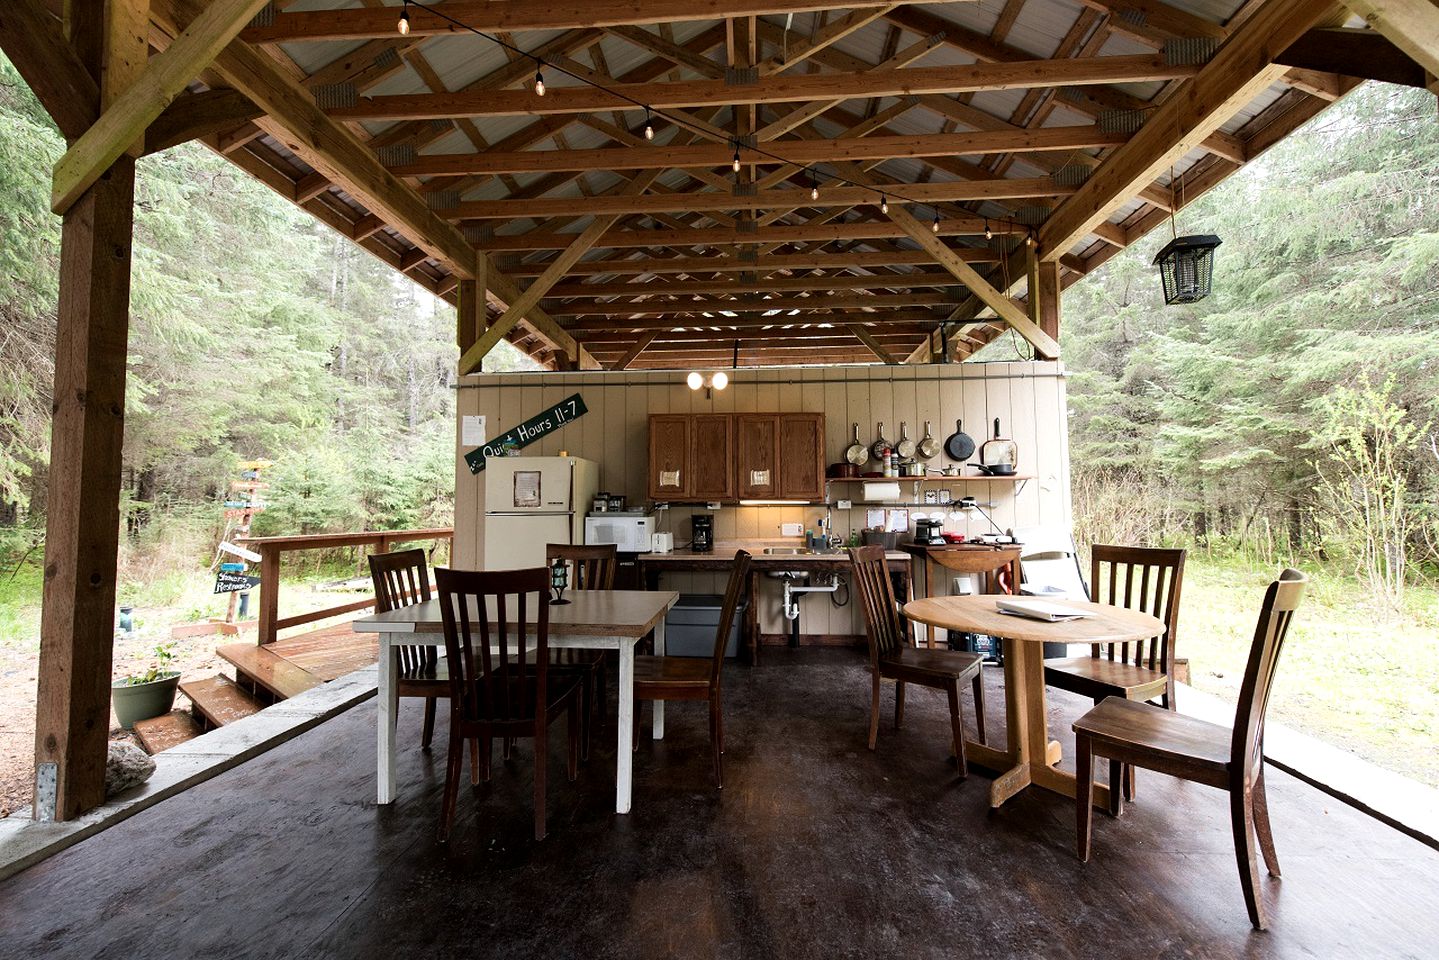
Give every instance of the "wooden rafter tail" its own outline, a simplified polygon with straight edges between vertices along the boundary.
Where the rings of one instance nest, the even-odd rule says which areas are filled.
[[[100,91],[98,85],[62,32],[60,22],[45,9],[39,0],[11,0],[0,4],[0,46],[67,140],[74,142],[94,124],[99,110]]]

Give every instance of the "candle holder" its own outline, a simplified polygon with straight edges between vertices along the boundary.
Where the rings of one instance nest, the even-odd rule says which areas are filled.
[[[551,578],[550,589],[555,594],[549,602],[550,605],[565,605],[572,602],[563,598],[564,591],[568,585],[568,569],[564,559],[557,559],[552,563],[550,571]]]

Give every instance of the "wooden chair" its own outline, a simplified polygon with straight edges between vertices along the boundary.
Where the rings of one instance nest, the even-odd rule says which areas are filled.
[[[560,671],[576,673],[583,678],[582,702],[582,759],[588,760],[592,717],[597,717],[602,725],[606,712],[605,654],[601,651],[566,649],[551,651],[551,666]],[[551,566],[556,559],[564,560],[571,569],[570,590],[612,590],[617,564],[617,548],[614,544],[593,546],[558,544],[547,544],[546,559]]]
[[[534,741],[535,838],[542,841],[546,834],[545,790],[549,724],[563,711],[568,721],[568,776],[572,782],[577,777],[580,727],[579,694],[581,682],[576,676],[549,672],[548,612],[549,571],[545,568],[509,571],[464,571],[436,569],[451,684],[450,732],[439,839],[446,842],[454,816],[465,741],[471,744],[471,784],[489,780],[492,738],[532,737]],[[532,609],[537,620],[531,634],[525,620]]]
[[[1117,696],[1108,698],[1075,722],[1077,778],[1077,851],[1081,861],[1088,861],[1091,848],[1093,758],[1109,757],[1111,784],[1119,777],[1119,764],[1139,766],[1229,791],[1231,823],[1241,884],[1252,924],[1260,930],[1266,925],[1255,856],[1255,835],[1270,875],[1281,875],[1268,815],[1264,784],[1263,753],[1264,720],[1277,662],[1294,614],[1308,585],[1306,576],[1289,568],[1267,588],[1253,639],[1232,729]],[[1124,807],[1120,792],[1111,788],[1110,813],[1118,817]]]
[[[1045,684],[1091,698],[1096,705],[1111,695],[1138,702],[1160,699],[1166,709],[1175,710],[1173,668],[1185,550],[1105,545],[1094,545],[1091,552],[1091,596],[1092,600],[1150,613],[1166,625],[1164,635],[1132,644],[1127,643],[1091,644],[1090,655],[1045,661]],[[1135,793],[1134,770],[1125,769],[1121,778],[1125,799],[1133,799]]]
[[[640,727],[638,707],[640,701],[707,700],[709,704],[710,730],[714,774],[717,788],[722,789],[723,720],[721,679],[726,650],[736,611],[747,580],[751,557],[748,552],[741,550],[735,554],[720,614],[712,656],[708,659],[665,656],[637,656],[634,667],[635,733],[634,748],[638,748]]]
[[[964,748],[963,719],[959,690],[961,682],[971,681],[976,701],[977,722],[980,738],[984,740],[984,695],[981,674],[982,657],[978,654],[940,649],[918,648],[911,643],[895,598],[883,547],[875,545],[849,549],[857,595],[864,611],[872,677],[869,748],[875,750],[879,723],[880,687],[882,679],[894,679],[896,683],[895,725],[898,730],[902,723],[906,682],[942,690],[948,695],[955,755],[961,777],[968,776]]]
[[[379,613],[432,599],[427,555],[423,549],[412,549],[368,556],[368,560],[376,599],[375,610]],[[440,661],[436,646],[398,646],[399,672],[397,691],[399,697],[420,697],[426,699],[421,746],[424,751],[430,750],[436,714],[436,700],[451,695],[447,661]]]

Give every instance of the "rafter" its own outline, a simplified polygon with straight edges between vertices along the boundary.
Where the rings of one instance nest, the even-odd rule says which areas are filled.
[[[743,233],[734,228],[646,229],[611,229],[594,245],[600,248],[691,247],[804,242],[828,242],[905,237],[905,232],[892,223],[862,221],[851,223],[826,223],[818,225],[774,225]],[[480,239],[476,245],[485,252],[563,249],[574,234],[556,235],[496,235]],[[945,219],[937,236],[980,236],[985,228],[985,221],[978,217],[964,220]],[[1002,223],[991,223],[990,228],[997,234],[1021,229]]]

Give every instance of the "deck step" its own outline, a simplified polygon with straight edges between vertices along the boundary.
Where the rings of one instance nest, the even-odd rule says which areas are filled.
[[[173,710],[168,713],[158,717],[134,722],[133,731],[143,747],[149,754],[153,755],[197,737],[204,731],[189,711]]]
[[[238,643],[218,647],[216,651],[219,656],[233,665],[238,672],[278,699],[288,699],[320,685],[322,681],[304,669],[259,645],[250,643]]]
[[[180,692],[190,699],[195,709],[206,722],[215,727],[222,726],[258,712],[264,705],[226,676],[219,675],[214,677],[192,681],[183,681],[179,686]]]

